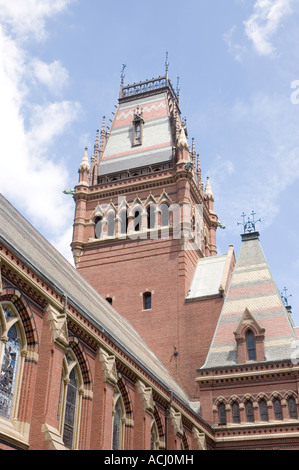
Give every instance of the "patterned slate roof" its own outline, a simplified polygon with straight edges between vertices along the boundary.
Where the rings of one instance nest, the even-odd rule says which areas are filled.
[[[110,129],[110,135],[107,142],[100,165],[99,172],[100,176],[119,171],[170,161],[172,158],[172,153],[173,141],[171,129],[167,93],[166,91],[162,91],[156,94],[148,96],[140,96],[128,102],[121,102],[118,107]],[[143,110],[143,118],[144,122],[143,131],[142,145],[138,146],[132,146],[133,120],[135,111],[138,107]]]
[[[273,361],[290,359],[292,352],[291,346],[296,337],[289,315],[282,301],[281,296],[275,284],[259,241],[259,235],[257,232],[243,235],[243,239],[228,291],[206,361],[203,368],[212,368],[233,365],[237,364],[237,346],[234,334],[239,326],[246,308],[260,327],[265,329],[265,361]]]
[[[86,318],[103,332],[147,371],[168,389],[172,390],[177,397],[188,406],[192,404],[185,393],[176,382],[161,362],[155,355],[130,323],[111,306],[79,273],[0,193],[0,241],[35,272],[61,294],[66,294],[69,302]]]

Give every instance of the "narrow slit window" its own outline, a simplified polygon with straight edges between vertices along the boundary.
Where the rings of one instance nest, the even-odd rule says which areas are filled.
[[[151,293],[147,292],[143,294],[143,308],[144,310],[148,310],[152,308],[152,304]]]
[[[255,340],[254,335],[252,331],[249,331],[247,334],[247,344],[248,360],[256,360],[256,355]]]

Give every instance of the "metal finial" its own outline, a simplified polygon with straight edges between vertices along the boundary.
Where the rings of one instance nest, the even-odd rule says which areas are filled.
[[[180,77],[177,77],[177,83],[176,92],[179,96],[180,88],[179,87]]]
[[[127,68],[126,64],[123,64],[122,70],[121,73],[121,81],[123,85],[124,82],[125,75],[124,73],[126,66]]]
[[[168,77],[168,71],[169,65],[168,56],[168,52],[167,50],[166,55],[165,68],[166,72],[165,73],[166,77]]]
[[[243,218],[243,222],[241,223],[238,222],[238,225],[243,225],[244,231],[244,233],[251,233],[256,231],[256,229],[255,225],[257,222],[261,222],[261,219],[255,220],[255,217],[253,217],[257,214],[253,211],[251,213],[252,220],[248,217],[247,223],[245,220],[246,214],[243,212],[241,216]]]
[[[292,295],[292,294],[287,295],[287,290],[288,290],[285,286],[282,293],[281,292],[281,297],[286,307],[290,306],[289,305],[288,302],[288,298],[293,296]]]

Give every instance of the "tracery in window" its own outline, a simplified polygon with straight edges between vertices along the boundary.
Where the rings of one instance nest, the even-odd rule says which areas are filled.
[[[10,304],[2,304],[0,307],[0,317],[1,315],[0,328],[1,339],[0,346],[0,415],[8,419],[11,418],[12,409],[19,364],[21,347],[24,346],[25,339],[21,337],[21,322],[17,312]]]
[[[122,450],[124,446],[124,422],[125,414],[123,402],[120,393],[116,393],[114,400],[113,418],[112,429],[112,450]]]
[[[63,441],[65,446],[70,449],[76,449],[79,431],[79,429],[81,398],[79,390],[83,382],[78,363],[73,351],[69,350],[66,354],[64,360],[61,384],[61,389],[59,413],[60,428]]]

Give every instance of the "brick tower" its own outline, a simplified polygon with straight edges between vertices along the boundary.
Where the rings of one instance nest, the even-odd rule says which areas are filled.
[[[196,371],[204,362],[217,322],[234,260],[232,248],[227,255],[217,256],[216,237],[218,218],[214,211],[214,199],[209,180],[203,186],[200,164],[193,139],[189,147],[186,124],[181,116],[179,94],[173,87],[168,77],[168,62],[166,61],[165,75],[156,79],[148,80],[132,85],[124,86],[124,74],[122,73],[119,98],[110,129],[106,129],[104,117],[101,130],[97,131],[94,152],[90,162],[86,149],[79,170],[79,181],[74,194],[75,214],[72,247],[76,268],[113,306],[130,321],[152,349],[181,383],[194,393]],[[199,293],[193,276],[204,276],[204,272],[209,282]]]

